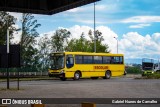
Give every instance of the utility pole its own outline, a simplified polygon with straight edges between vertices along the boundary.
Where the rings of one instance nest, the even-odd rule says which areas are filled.
[[[117,55],[118,53],[118,38],[114,37],[117,41]]]
[[[95,5],[96,5],[94,1],[94,51],[96,54],[96,37],[95,26],[96,26],[95,23]]]

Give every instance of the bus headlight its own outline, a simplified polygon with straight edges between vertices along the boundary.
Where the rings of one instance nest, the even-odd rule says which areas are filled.
[[[64,73],[64,70],[61,70],[60,73]]]
[[[51,69],[51,66],[49,66],[49,69]]]

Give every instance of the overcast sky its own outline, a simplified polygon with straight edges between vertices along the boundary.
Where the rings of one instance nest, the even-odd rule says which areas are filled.
[[[142,58],[146,57],[151,58],[160,58],[160,17],[160,0],[102,0],[96,3],[96,29],[97,29],[102,32],[103,36],[105,40],[104,43],[109,45],[110,49],[112,53],[116,53],[117,46],[117,42],[115,38],[113,37],[118,37],[119,53],[125,54],[125,58]],[[63,12],[53,15],[50,16],[46,15],[35,15],[35,17],[41,25],[41,27],[37,29],[41,36],[45,34],[47,34],[51,35],[56,30],[59,28],[65,28],[72,32],[72,38],[78,38],[81,34],[83,31],[88,39],[87,34],[89,30],[89,29],[93,29],[94,15],[93,13],[94,7],[93,3],[88,5],[80,7]],[[17,13],[10,13],[19,19],[20,21],[21,17],[21,14]],[[16,36],[15,41],[19,40],[18,39],[18,36],[14,35]],[[16,27],[20,27],[19,23],[17,23]]]

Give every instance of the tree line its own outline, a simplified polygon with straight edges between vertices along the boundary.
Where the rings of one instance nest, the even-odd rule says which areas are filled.
[[[6,41],[7,29],[10,28],[10,38],[12,41],[14,32],[22,31],[21,32],[20,42],[16,44],[20,44],[21,50],[21,63],[23,71],[27,71],[26,72],[31,71],[35,72],[36,71],[47,71],[48,68],[50,63],[50,53],[55,52],[69,51],[73,52],[94,52],[94,37],[93,33],[95,33],[91,30],[89,30],[87,35],[86,34],[85,36],[83,31],[80,35],[76,35],[80,37],[78,39],[74,38],[71,38],[71,32],[66,29],[57,29],[52,35],[50,39],[47,34],[44,34],[37,42],[37,37],[39,37],[39,32],[38,34],[37,29],[41,26],[35,18],[34,15],[27,13],[23,13],[22,15],[22,19],[20,20],[21,26],[21,28],[16,28],[14,25],[16,24],[17,20],[15,17],[6,12],[2,11],[0,13],[0,45],[5,45]],[[101,32],[97,30],[95,31],[96,43],[96,52],[103,52],[107,53],[110,52],[107,44],[103,44],[104,39]],[[86,36],[87,36],[91,39],[86,39]]]

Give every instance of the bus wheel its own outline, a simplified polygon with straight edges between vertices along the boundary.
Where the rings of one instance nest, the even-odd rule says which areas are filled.
[[[75,80],[79,80],[80,78],[80,72],[75,72],[73,80],[74,79]]]
[[[111,75],[111,72],[110,71],[106,71],[105,76],[105,77],[102,78],[104,79],[110,79]]]
[[[50,77],[52,77],[52,75],[50,74],[47,75]]]
[[[59,78],[63,81],[67,80],[65,79],[67,78],[61,77]]]

